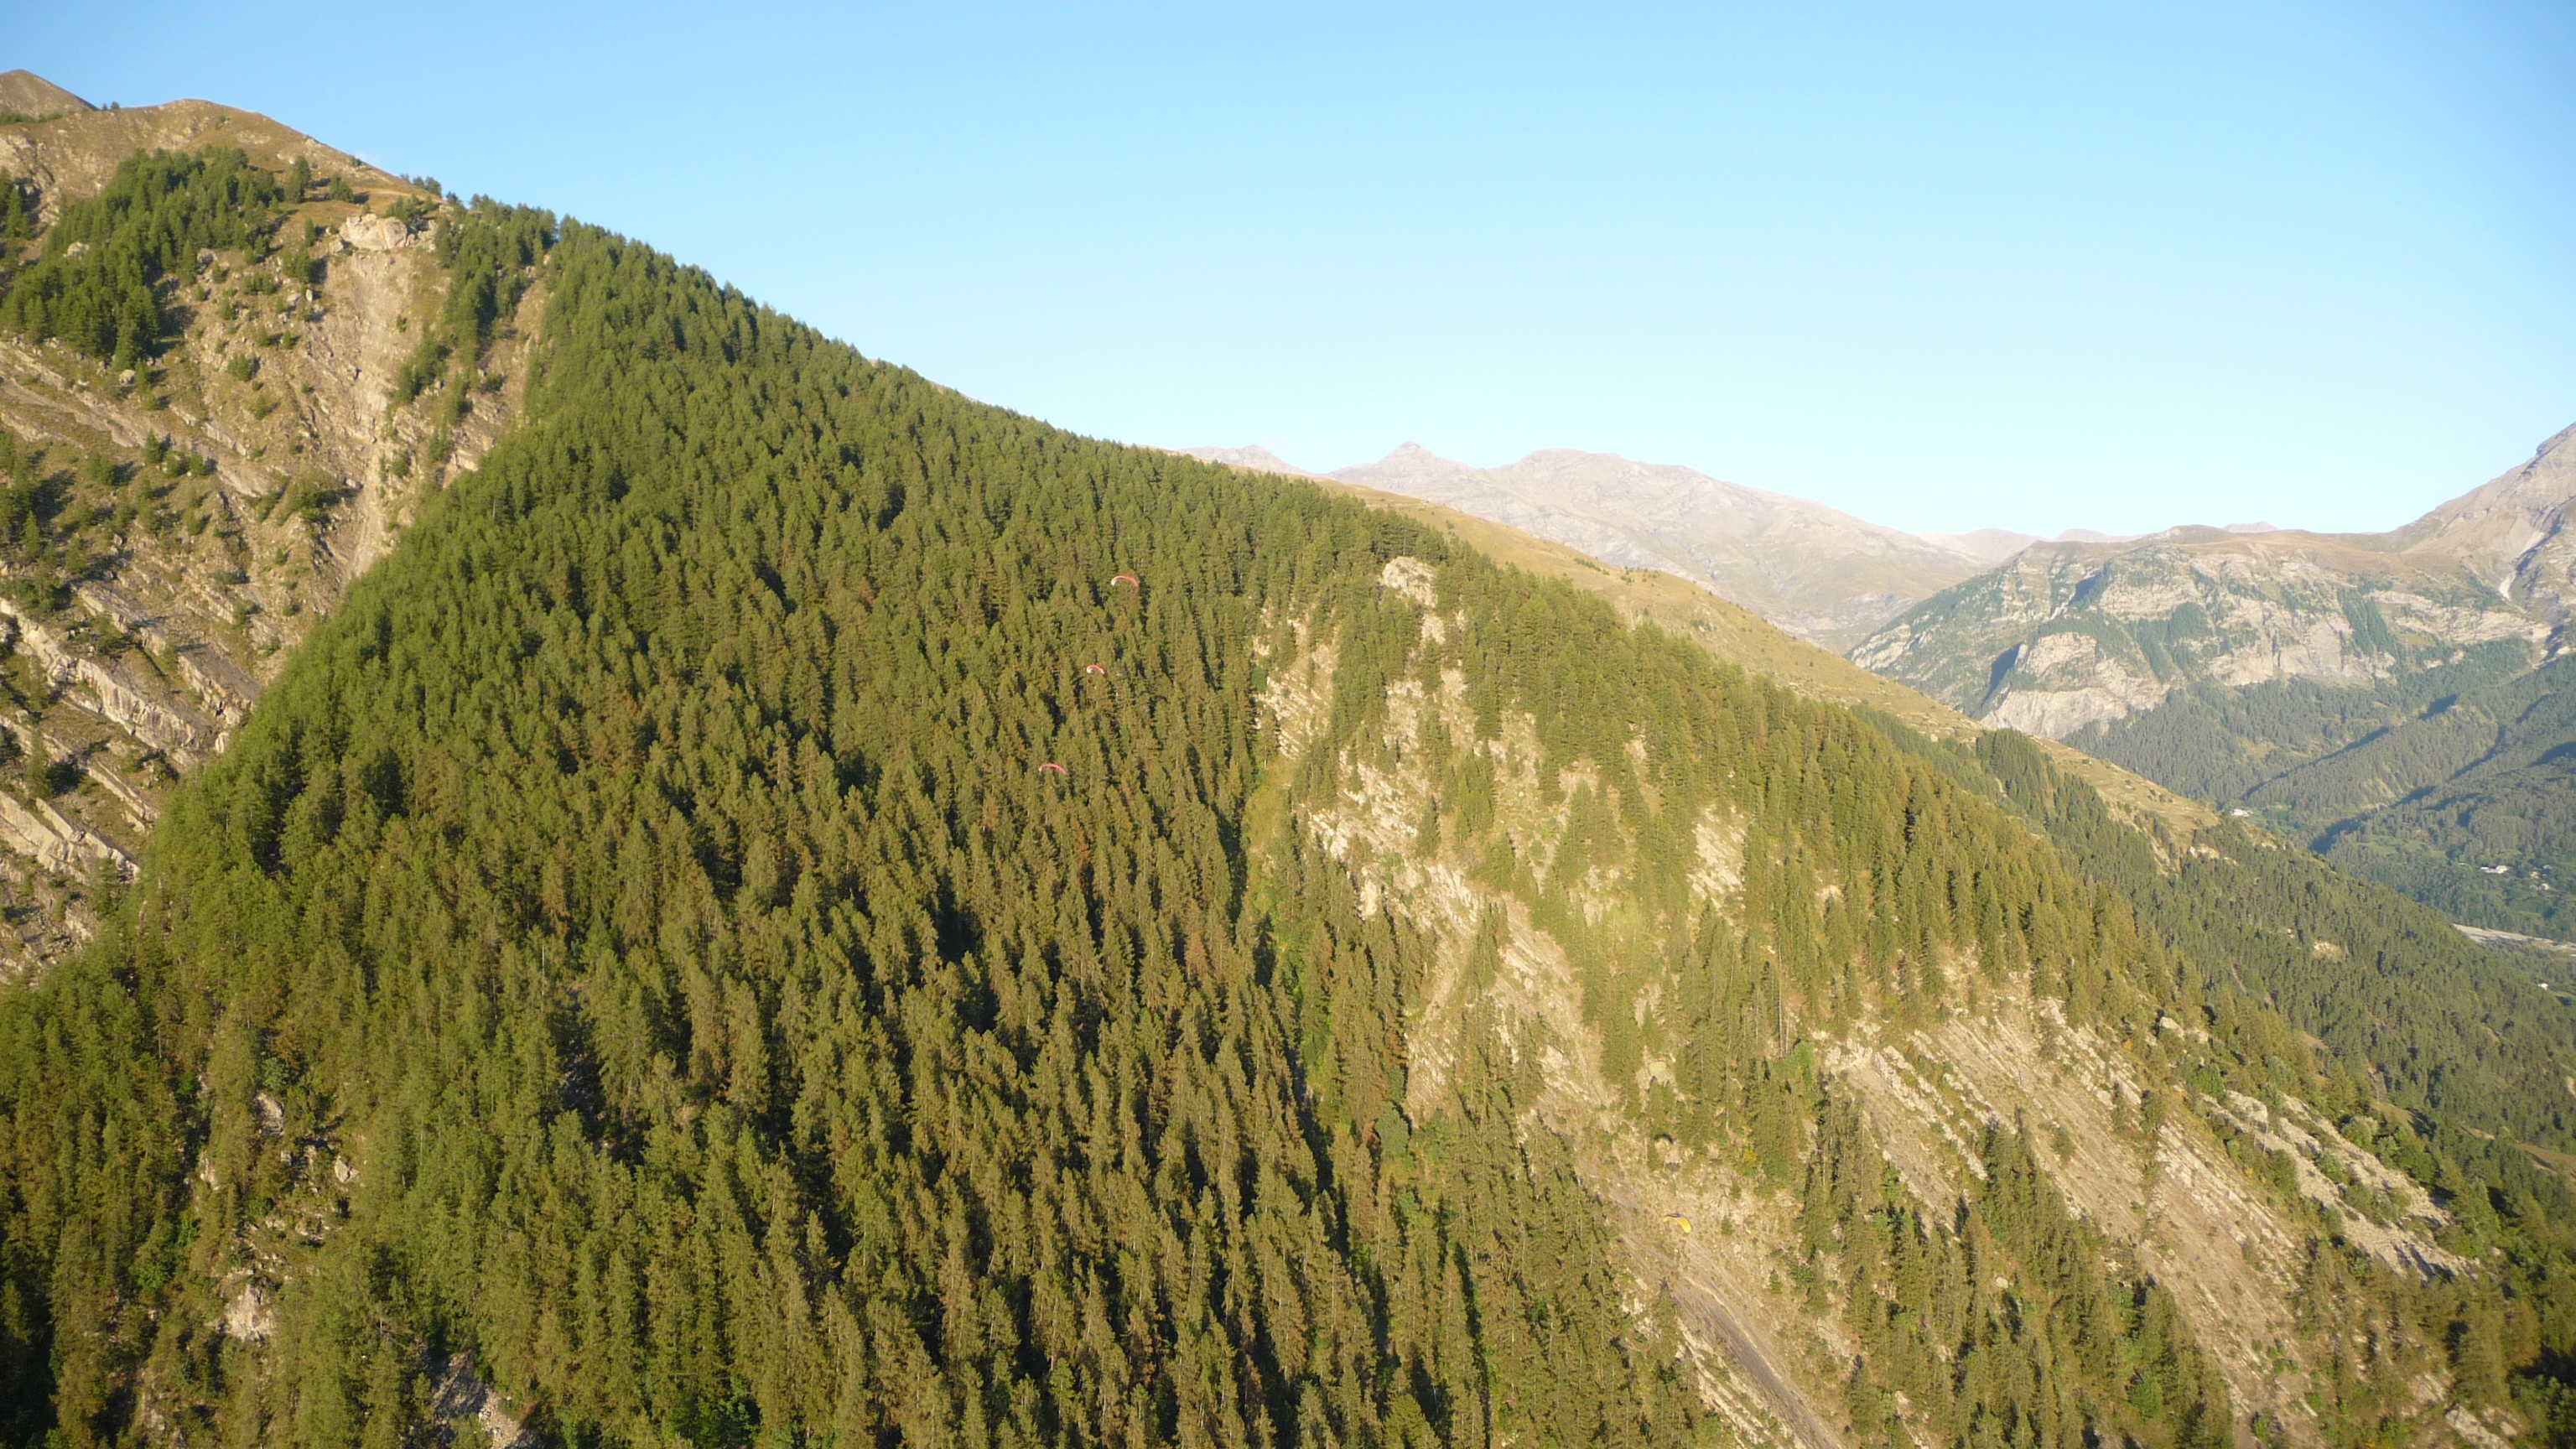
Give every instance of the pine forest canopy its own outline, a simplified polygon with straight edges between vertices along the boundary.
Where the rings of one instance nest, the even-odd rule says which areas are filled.
[[[239,150],[215,150],[191,155],[139,154],[122,165],[105,191],[65,216],[48,231],[43,255],[13,277],[1,312],[7,323],[39,338],[60,337],[96,357],[127,367],[159,351],[163,330],[155,284],[203,248],[241,247],[266,234],[286,193],[278,179],[251,164]],[[5,201],[15,215],[21,204],[14,185]]]
[[[1593,1181],[1599,1142],[1553,1125],[1550,1025],[1474,1008],[1429,1037],[1434,985],[1499,981],[1524,928],[1561,944],[1617,1135],[1725,1165],[1742,1192],[1781,1206],[1780,1287],[1850,1347],[1822,1378],[1853,1444],[2213,1446],[2285,1429],[2242,1408],[2182,1296],[2067,1202],[2038,1121],[1984,1123],[1953,1198],[1926,1199],[1820,1051],[1848,1035],[1972,1016],[2015,992],[2134,1063],[2138,1134],[2208,1132],[2305,1227],[2296,1308],[2320,1355],[2299,1434],[2354,1445],[2398,1437],[2455,1404],[2571,1442],[2576,1328],[2565,1019],[2428,913],[2245,831],[2142,832],[2009,733],[1954,744],[1786,692],[1583,596],[1316,487],[1071,436],[866,359],[629,240],[479,199],[439,218],[449,288],[392,405],[446,407],[523,288],[543,287],[545,318],[520,420],[313,632],[221,758],[184,784],[92,948],[0,1001],[0,1433],[9,1443],[428,1443],[467,1363],[553,1441],[571,1443],[1657,1445],[1754,1433],[1715,1401],[1686,1305],[1642,1278]],[[174,246],[237,244],[277,199],[237,156],[150,157],[80,204],[10,281],[0,320],[119,361],[157,339],[121,312]],[[2312,1104],[2434,1197],[2450,1273],[2387,1268],[2299,1194],[2299,1160],[2216,1126],[2235,1097]],[[1315,822],[1399,766],[1439,783],[1409,808],[1410,854],[1457,863],[1494,906],[1458,939],[1385,903]],[[1330,656],[1329,700],[1293,760],[1271,706],[1294,661]],[[1705,884],[1710,821],[1748,841],[1733,886]],[[1453,698],[1396,752],[1399,702]],[[1429,603],[1387,580],[1419,565]]]

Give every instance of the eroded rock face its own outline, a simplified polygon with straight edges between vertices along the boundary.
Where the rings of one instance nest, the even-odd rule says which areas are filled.
[[[103,861],[130,868],[131,859],[123,850],[66,817],[47,800],[26,801],[0,793],[0,844],[45,871],[76,874]]]
[[[0,728],[14,744],[14,769],[0,770],[0,982],[33,971],[86,937],[98,873],[129,874],[169,786],[217,756],[290,651],[397,538],[424,498],[476,462],[514,415],[538,297],[505,323],[468,408],[450,420],[442,393],[400,401],[393,386],[438,315],[448,281],[434,250],[437,222],[406,223],[383,209],[418,190],[262,117],[197,101],[0,126],[0,170],[32,187],[41,225],[100,188],[135,150],[233,146],[282,173],[300,155],[318,176],[341,176],[364,200],[303,202],[279,228],[281,248],[310,241],[313,276],[287,276],[282,258],[201,250],[188,273],[163,279],[160,301],[178,331],[145,367],[111,369],[63,345],[0,332],[0,423],[67,500],[40,547],[0,542]],[[113,465],[115,481],[100,487],[95,469]]]
[[[2551,627],[2450,559],[2376,552],[2306,534],[2226,535],[2195,529],[2204,536],[2135,545],[2041,544],[1919,606],[1861,642],[1852,652],[1854,662],[1930,693],[1986,723],[2056,738],[2153,708],[2178,690],[2202,684],[2231,687],[2298,679],[2333,687],[2361,687],[2453,658],[2460,650],[2509,641],[2538,653]]]
[[[2098,639],[2084,633],[2045,635],[2019,651],[2014,668],[2039,680],[2067,680],[2073,687],[2024,689],[2013,693],[1988,713],[1985,723],[2059,739],[2098,720],[2116,718],[2132,710],[2150,707],[2166,696],[2169,687],[2117,657],[2107,657]]]
[[[428,245],[433,237],[425,230],[418,230],[396,218],[371,214],[353,217],[341,228],[340,239],[347,247],[362,252],[385,252]]]
[[[448,1356],[432,1394],[431,1414],[438,1421],[451,1424],[470,1423],[492,1449],[531,1449],[542,1441],[529,1431],[522,1414],[513,1413],[505,1400],[476,1371],[469,1355],[460,1352]]]
[[[221,1325],[227,1335],[239,1341],[254,1343],[264,1341],[275,1332],[275,1316],[268,1292],[257,1283],[245,1283],[226,1304]]]

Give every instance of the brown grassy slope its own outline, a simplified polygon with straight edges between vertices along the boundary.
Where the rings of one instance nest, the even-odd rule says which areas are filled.
[[[0,74],[0,114],[40,119],[66,113],[83,112],[92,109],[89,102],[25,69],[15,69]]]
[[[99,192],[125,157],[140,151],[192,149],[207,146],[236,146],[260,164],[282,171],[298,154],[307,158],[318,174],[343,173],[357,189],[370,192],[378,208],[397,197],[425,195],[410,183],[264,116],[200,100],[181,100],[159,105],[111,110],[86,110],[0,128],[0,172],[32,182],[39,193],[38,224],[51,225],[64,204]]]

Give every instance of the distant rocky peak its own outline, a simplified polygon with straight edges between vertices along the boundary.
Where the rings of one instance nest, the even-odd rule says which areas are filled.
[[[1252,471],[1303,477],[1322,476],[1288,462],[1266,448],[1258,445],[1234,446],[1203,445],[1179,449],[1185,456]]]
[[[1415,442],[1406,440],[1374,463],[1338,470],[1333,476],[1370,483],[1471,474],[1478,471],[1470,465],[1442,457]]]
[[[1439,456],[1418,443],[1408,440],[1398,445],[1380,460],[1380,465],[1399,464],[1410,466],[1452,468],[1467,468],[1472,466]]]
[[[1561,468],[1573,466],[1588,466],[1625,469],[1648,468],[1656,465],[1641,464],[1620,454],[1567,448],[1544,448],[1529,453],[1512,466],[1519,468]]]
[[[2503,570],[2529,572],[2537,554],[2564,555],[2569,551],[2560,534],[2571,504],[2576,504],[2576,427],[2567,428],[2543,442],[2528,461],[2472,491],[2435,508],[2389,536],[2408,551],[2456,559],[2484,575]]]

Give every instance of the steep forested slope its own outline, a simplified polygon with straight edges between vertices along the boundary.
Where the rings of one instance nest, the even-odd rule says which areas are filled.
[[[2169,836],[2151,838],[2110,815],[2094,792],[2063,775],[2032,740],[1997,731],[1966,745],[1934,743],[1899,727],[1891,731],[1921,754],[1960,762],[1960,776],[2037,824],[2085,876],[2118,890],[2164,938],[2217,979],[2274,1007],[2284,1019],[2322,1040],[2343,1080],[2334,1090],[2359,1106],[2384,1098],[2424,1116],[2414,1126],[2499,1124],[2531,1143],[2563,1143],[2576,1128],[2569,1098],[2544,1077],[2563,1049],[2569,1021],[2563,1009],[2431,912],[2376,884],[2340,874],[2311,856],[2233,822],[2197,831],[2186,848]],[[2529,1164],[2509,1153],[2511,1175],[2520,1177]]]
[[[2534,667],[2528,650],[2511,644],[2467,651],[2447,662],[2365,688],[2333,688],[2305,681],[2276,681],[2235,690],[2201,686],[2137,717],[2076,732],[2070,743],[2149,774],[2198,798],[2230,802],[2359,874],[2383,881],[2465,923],[2564,937],[2569,917],[2558,883],[2576,869],[2576,801],[2563,748],[2576,733],[2569,705],[2570,662],[2555,656]]]
[[[1259,603],[1318,605],[1381,545],[1364,510],[1206,486],[1215,471],[1075,441],[873,365],[613,238],[578,233],[549,268],[559,314],[533,420],[351,601],[160,833],[137,914],[101,949],[10,1004],[8,1244],[16,1430],[105,1435],[208,1417],[253,1437],[335,1444],[421,1418],[438,1353],[461,1350],[572,1437],[664,1426],[716,1443],[764,1425],[1052,1442],[1543,1436],[1630,1441],[1688,1411],[1616,1311],[1599,1240],[1564,1174],[1479,1099],[1435,1158],[1386,1164],[1373,1137],[1405,963],[1400,939],[1321,882],[1282,872],[1249,895],[1237,815],[1253,774],[1247,632]],[[1327,1009],[1344,1042],[1311,1058],[1289,1052]],[[1293,922],[1311,996],[1272,943]],[[1350,1101],[1307,1090],[1331,1072]]]
[[[2417,718],[2267,784],[2248,798],[2298,819],[2332,818],[2317,842],[2329,858],[2397,887],[2467,923],[2522,929],[2560,938],[2576,935],[2576,903],[2563,895],[2576,879],[2576,661],[2558,659],[2526,675],[2440,701]]]
[[[519,422],[315,631],[222,757],[182,787],[95,947],[0,1001],[0,1425],[13,1442],[435,1443],[480,1409],[482,1432],[568,1443],[1450,1444],[1772,1442],[2207,1446],[2245,1431],[2307,1444],[2537,1429],[2576,1341],[2566,1185],[2519,1146],[2565,1148],[2566,1040],[2438,971],[2418,913],[2365,938],[2349,886],[2243,836],[2155,840],[2011,739],[1942,745],[1760,681],[1568,587],[1500,568],[1427,528],[1308,487],[1072,437],[869,361],[621,238],[489,206],[447,219],[458,279],[542,271],[547,315]],[[458,350],[498,313],[457,290]]]
[[[1964,1377],[1918,1379],[1922,1355],[1967,1351],[1917,1316],[1948,1292],[1925,1262],[1890,1288],[1891,1245],[1854,1250],[1855,1223],[1915,1222],[1924,1252],[1979,1254],[1975,1212],[1945,1235],[1913,1217],[1961,1195],[1981,1205],[2018,1149],[1981,1135],[2020,1121],[2051,1139],[2049,1176],[2132,1261],[2130,1330],[2178,1312],[2267,1431],[2339,1442],[2389,1432],[2429,1408],[2415,1374],[2445,1370],[2449,1344],[2539,1340],[2576,1327],[2565,1267],[2567,1185],[2489,1123],[2549,1145],[2568,1140],[2563,1011],[2424,910],[2238,828],[2177,838],[2127,824],[2030,741],[2003,731],[1949,745],[1753,687],[1651,631],[1625,634],[1560,594],[1461,566],[1409,577],[1391,566],[1377,624],[1279,644],[1276,713],[1312,806],[1305,825],[1397,915],[1425,923],[1438,963],[1410,1041],[1418,1071],[1437,1076],[1447,1031],[1512,1022],[1552,1064],[1541,1115],[1566,1136],[1611,1138],[1589,1178],[1631,1214],[1658,1200],[1717,1215],[1737,1245],[1693,1240],[1670,1270],[1734,1316],[1796,1311],[1749,1286],[1778,1273],[1844,1318],[1842,1406],[1865,1441],[1880,1390],[1898,1392],[1936,1443],[1976,1429],[1980,1406]],[[2001,1348],[2010,1382],[2039,1361],[2046,1394],[2098,1435],[2190,1438],[2195,1357],[2131,1343],[2118,1361],[2156,1360],[2162,1418],[2103,1414],[2069,1344],[2021,1340]],[[1801,1181],[1793,1220],[1740,1202],[1747,1183]],[[2057,1267],[2016,1260],[2016,1283],[2061,1301],[2082,1301]],[[1837,1168],[1834,1124],[1858,1108],[1863,1148]],[[2039,1409],[2025,1399],[1997,1419],[2027,1424]],[[2159,1310],[2147,1283],[2172,1287],[2182,1303]],[[2123,1262],[2102,1242],[2074,1257]]]

